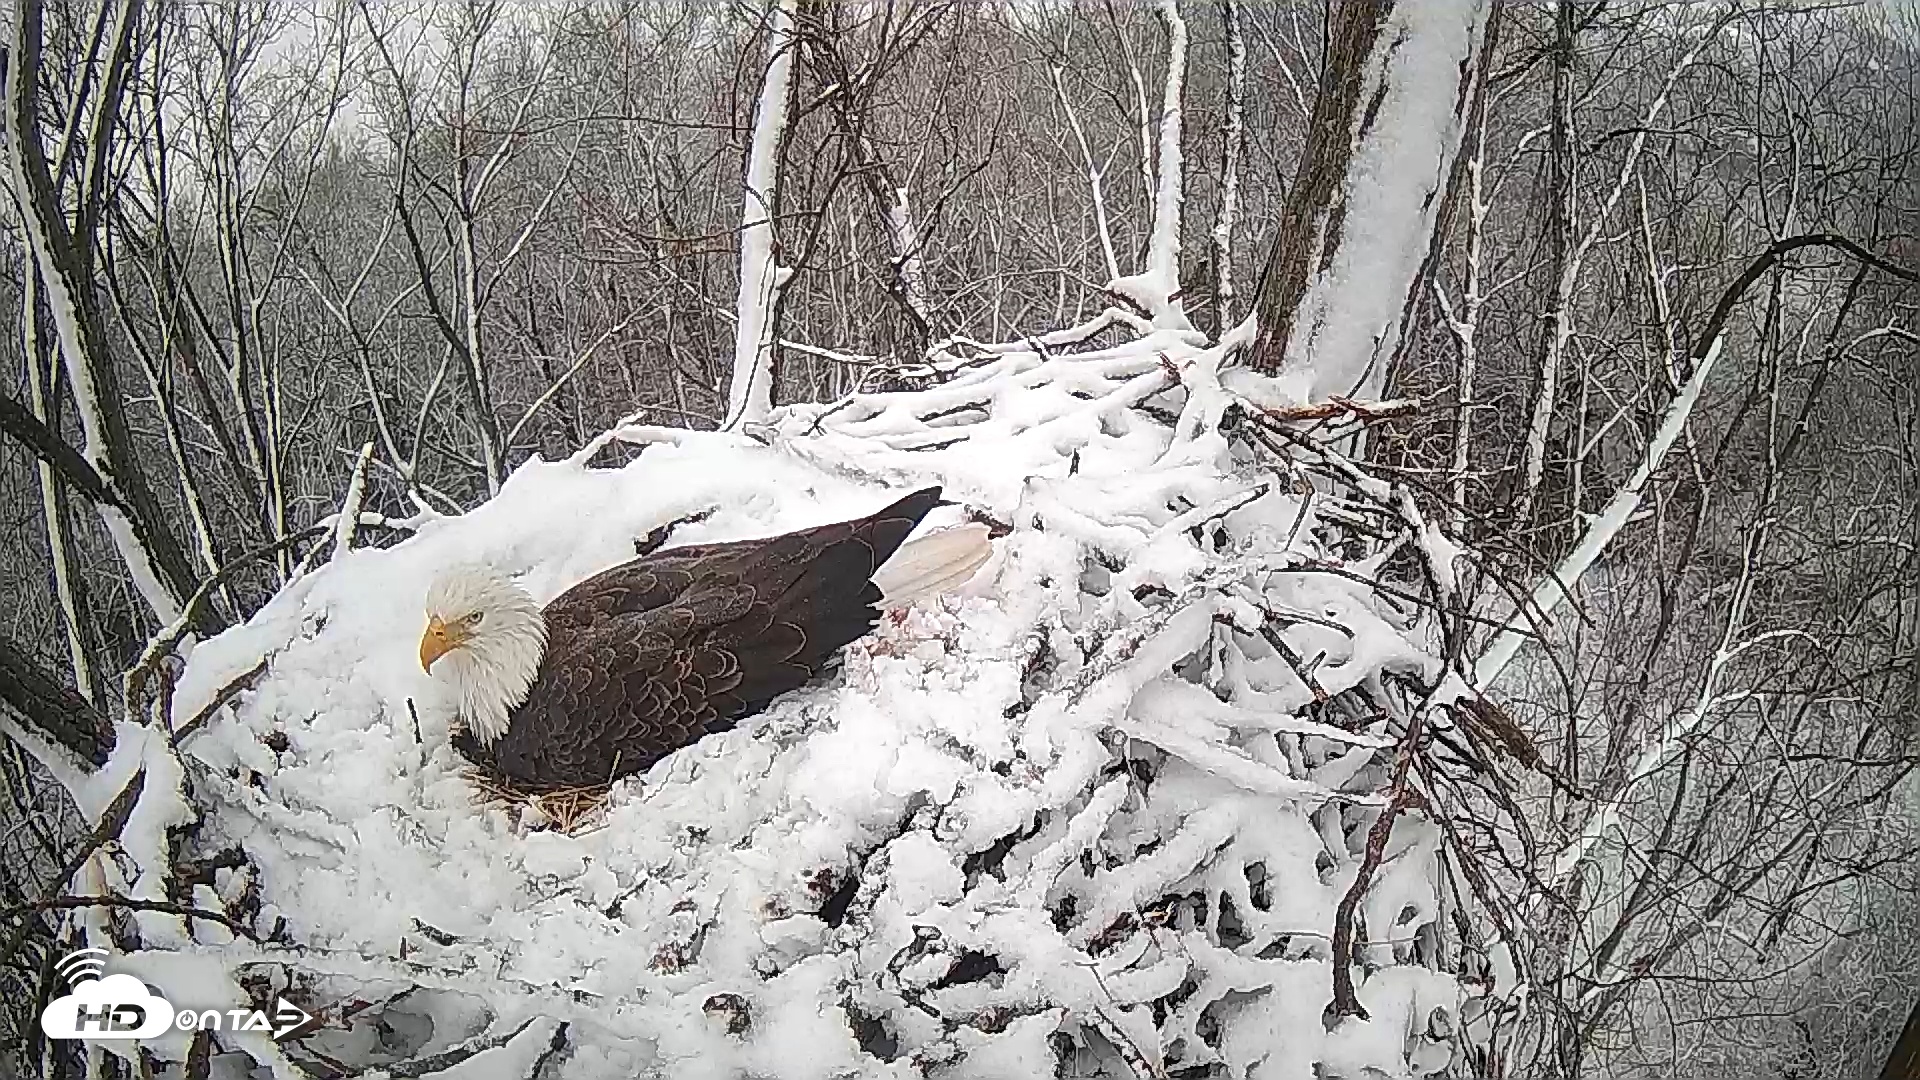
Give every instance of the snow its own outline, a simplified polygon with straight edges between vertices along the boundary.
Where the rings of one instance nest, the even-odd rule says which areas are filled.
[[[1591,215],[1587,228],[1563,259],[1546,317],[1553,324],[1553,333],[1541,362],[1525,439],[1523,485],[1516,516],[1523,519],[1529,516],[1529,505],[1541,483],[1546,465],[1548,435],[1560,396],[1557,387],[1567,348],[1575,331],[1574,314],[1575,293],[1588,254],[1609,230],[1611,216],[1631,181],[1639,175],[1638,164],[1650,133],[1659,130],[1661,113],[1666,109],[1678,84],[1722,28],[1730,24],[1736,12],[1730,10],[1721,15],[1691,49],[1680,57],[1666,73],[1665,81],[1636,126],[1609,190]]]
[[[69,791],[84,790],[89,786],[87,774],[82,770],[80,759],[69,749],[52,741],[38,729],[25,726],[8,713],[0,712],[0,734],[24,750],[47,775]]]
[[[116,548],[121,555],[134,585],[159,621],[168,622],[180,617],[181,609],[161,580],[153,564],[151,554],[132,522],[119,507],[103,503],[95,503],[96,510]],[[97,470],[102,467],[105,459],[94,459]]]
[[[361,508],[364,498],[366,472],[374,450],[374,443],[370,441],[364,443],[358,455],[340,511],[335,516],[335,528],[332,555],[337,557],[351,548],[360,520]]]
[[[1077,113],[1067,95],[1060,65],[1053,65],[1050,69],[1051,79],[1055,94],[1079,149],[1087,177],[1096,233],[1099,238],[1109,279],[1117,279],[1120,275],[1105,206],[1103,186],[1103,169],[1096,161]]]
[[[164,988],[163,998],[177,1011],[190,1009],[199,1014],[211,1010],[224,1014],[229,1010],[255,1007],[233,978],[220,948],[167,950],[149,949],[114,957],[109,963],[115,972],[131,975],[152,986]],[[264,1066],[276,1080],[301,1080],[304,1074],[286,1058],[268,1032],[248,1031],[243,1024],[240,1030],[223,1029],[220,1037],[230,1049],[240,1050],[253,1061]],[[158,1038],[140,1041],[139,1047],[164,1059],[177,1060],[185,1056],[193,1036],[172,1026]],[[124,1044],[108,1044],[121,1052],[132,1049]]]
[[[1237,221],[1239,197],[1239,164],[1246,141],[1244,106],[1245,98],[1246,49],[1238,0],[1223,0],[1221,11],[1228,52],[1227,115],[1223,133],[1223,151],[1220,167],[1220,200],[1210,238],[1214,252],[1215,287],[1222,321],[1231,318],[1236,294],[1232,262],[1232,242]]]
[[[46,308],[55,328],[59,352],[72,389],[82,431],[84,457],[110,485],[113,481],[107,429],[91,359],[87,353],[76,286],[65,273],[42,213],[59,213],[47,191],[45,199],[35,198],[35,182],[21,154],[7,154],[12,166],[8,173],[18,205],[24,209],[19,222],[42,278]],[[94,504],[139,594],[161,623],[170,622],[180,614],[177,601],[163,584],[151,562],[151,555],[131,522],[119,507],[101,501]]]

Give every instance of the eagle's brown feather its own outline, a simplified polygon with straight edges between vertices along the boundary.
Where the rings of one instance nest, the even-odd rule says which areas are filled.
[[[760,539],[691,546],[650,554],[601,572],[569,588],[543,610],[547,647],[526,700],[513,711],[505,734],[488,746],[463,733],[454,740],[461,753],[524,791],[596,786],[646,769],[666,755],[765,707],[772,699],[809,681],[844,646],[873,630],[882,593],[871,577],[940,499],[937,486],[914,492],[871,516]]]

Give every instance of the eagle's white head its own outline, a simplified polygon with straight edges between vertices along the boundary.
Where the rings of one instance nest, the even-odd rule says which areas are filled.
[[[546,645],[546,628],[540,607],[526,590],[495,569],[478,565],[463,565],[444,570],[429,584],[425,599],[427,624],[419,645],[422,669],[447,684],[456,696],[462,721],[481,744],[490,744],[506,732],[512,710],[523,702],[538,671]]]

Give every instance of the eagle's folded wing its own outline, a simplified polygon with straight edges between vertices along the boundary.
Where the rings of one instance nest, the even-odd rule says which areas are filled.
[[[806,633],[796,624],[775,619],[769,604],[758,597],[753,586],[739,582],[708,581],[692,586],[670,603],[641,610],[607,610],[574,616],[578,622],[552,642],[528,699],[517,711],[511,728],[488,752],[489,764],[524,788],[541,789],[593,786],[648,768],[658,759],[732,723],[751,704],[801,686],[812,672],[794,659],[805,649]]]

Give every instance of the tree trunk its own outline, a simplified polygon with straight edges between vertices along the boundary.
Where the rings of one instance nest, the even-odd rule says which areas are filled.
[[[1228,70],[1226,90],[1226,115],[1220,157],[1221,196],[1210,237],[1213,268],[1214,292],[1210,304],[1210,332],[1215,337],[1225,331],[1235,316],[1235,289],[1233,277],[1233,243],[1239,203],[1239,168],[1245,144],[1245,94],[1246,50],[1238,0],[1222,0],[1221,11],[1228,51]]]
[[[796,38],[806,41],[805,55],[843,137],[848,141],[859,181],[868,195],[871,212],[885,247],[886,290],[897,306],[906,330],[906,339],[893,343],[895,354],[904,358],[923,355],[936,334],[925,279],[919,232],[915,222],[910,193],[867,132],[873,118],[873,70],[857,73],[841,48],[847,35],[834,16],[844,10],[824,2],[798,4],[794,12]],[[888,39],[881,48],[898,44]]]
[[[72,518],[65,484],[53,463],[43,458],[36,465],[56,599],[74,681],[80,693],[91,703],[105,700],[87,637],[77,561],[74,556]],[[32,414],[47,430],[58,430],[59,374],[41,333],[37,275],[29,268],[23,275],[21,313],[22,353],[27,372]]]
[[[1573,238],[1577,210],[1571,78],[1576,39],[1573,3],[1557,7],[1546,188],[1550,196],[1547,230],[1548,272],[1554,285],[1550,307],[1542,318],[1527,432],[1523,447],[1522,477],[1513,512],[1515,524],[1523,530],[1530,525],[1534,504],[1545,473],[1550,427],[1559,394],[1560,374],[1572,328],[1572,304],[1578,269],[1573,263]]]

